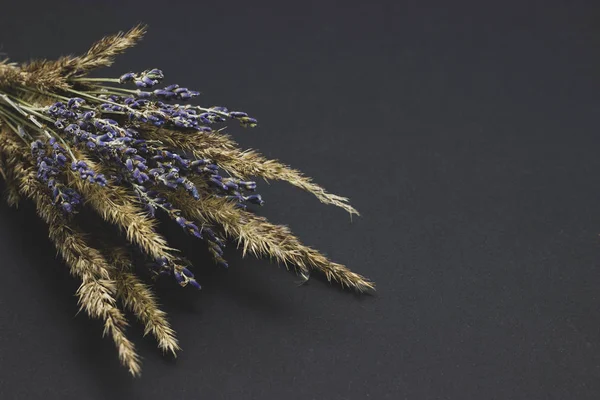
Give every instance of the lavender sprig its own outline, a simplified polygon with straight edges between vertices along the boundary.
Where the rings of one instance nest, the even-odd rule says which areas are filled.
[[[66,213],[73,213],[82,200],[81,196],[74,190],[66,186],[58,177],[64,169],[67,160],[64,149],[52,138],[48,143],[52,149],[50,154],[47,153],[46,146],[41,140],[37,140],[31,143],[31,149],[32,155],[36,160],[36,164],[38,171],[37,175],[38,179],[46,184],[52,193],[52,200],[54,204],[58,206]]]
[[[150,215],[155,216],[156,210],[160,209],[167,213],[185,232],[200,239],[206,239],[209,250],[217,263],[222,266],[228,267],[228,264],[223,257],[223,249],[225,245],[224,241],[211,229],[205,226],[199,228],[196,224],[182,216],[181,210],[177,209],[156,191],[147,189],[144,185],[134,185],[134,188],[140,200],[145,206]]]
[[[155,260],[151,265],[154,271],[158,275],[164,275],[173,276],[175,280],[180,286],[184,287],[189,285],[197,289],[201,289],[200,284],[196,280],[194,274],[186,267],[176,263],[170,261],[163,257]]]

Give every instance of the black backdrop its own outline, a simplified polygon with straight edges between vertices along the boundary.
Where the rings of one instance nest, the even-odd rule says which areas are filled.
[[[265,261],[243,260],[229,248],[230,270],[216,269],[198,244],[168,229],[189,250],[204,289],[199,293],[160,282],[157,290],[185,349],[176,361],[160,355],[151,338],[141,339],[138,324],[129,329],[144,359],[143,376],[134,380],[120,367],[111,341],[101,338],[101,324],[76,313],[75,282],[58,259],[30,203],[16,210],[0,205],[0,253],[3,257],[0,284],[0,398],[5,399],[222,399],[598,399],[600,393],[600,185],[596,179],[600,165],[598,132],[600,69],[600,12],[595,2],[523,1],[471,2],[421,1],[185,2],[39,2],[3,2],[0,17],[1,49],[16,61],[84,51],[92,41],[142,21],[151,25],[145,41],[122,57],[105,75],[161,66],[171,81],[202,90],[205,104],[223,104],[248,111],[261,122],[255,130],[230,129],[240,142],[301,169],[333,192],[349,196],[363,216],[352,221],[340,210],[319,204],[314,198],[283,183],[260,184],[267,203],[259,212],[276,222],[287,223],[303,240],[378,282],[378,293],[360,298],[316,280],[297,288],[297,277]]]

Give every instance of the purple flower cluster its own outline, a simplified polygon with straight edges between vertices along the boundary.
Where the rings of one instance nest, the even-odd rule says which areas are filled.
[[[162,144],[142,139],[138,131],[142,123],[150,123],[157,125],[170,121],[177,125],[182,121],[190,121],[186,109],[179,106],[163,104],[163,111],[157,111],[150,108],[146,100],[140,99],[133,101],[112,95],[102,99],[100,104],[88,103],[80,98],[71,98],[66,102],[57,102],[46,109],[47,114],[53,118],[55,128],[74,145],[85,148],[91,153],[117,169],[116,181],[130,183],[150,215],[154,216],[158,208],[164,211],[188,233],[199,238],[206,240],[210,251],[216,261],[223,266],[228,266],[223,257],[224,242],[213,230],[205,226],[199,228],[195,223],[184,218],[179,210],[174,208],[160,193],[161,189],[183,189],[196,199],[200,197],[197,186],[188,178],[192,176],[201,176],[216,195],[236,202],[239,207],[246,207],[245,203],[264,204],[260,195],[247,193],[256,190],[256,182],[225,178],[219,175],[218,167],[206,159],[190,159],[174,151],[164,148]],[[94,174],[83,161],[72,162],[72,168],[78,171],[83,178],[105,186],[106,180],[102,175]],[[144,118],[137,116],[119,117],[116,107],[122,107],[123,112],[135,112]],[[222,117],[217,114],[208,113],[201,117],[212,123]],[[104,116],[113,113],[121,122]],[[123,106],[115,103],[123,100]]]
[[[105,102],[100,105],[100,111],[107,113],[124,114],[135,124],[149,123],[157,127],[168,125],[181,128],[207,132],[212,132],[210,125],[227,121],[227,118],[236,119],[243,127],[253,127],[257,125],[257,120],[240,111],[229,111],[224,107],[217,107],[205,108],[189,105],[172,104],[165,102],[171,100],[186,100],[197,96],[199,92],[191,91],[186,88],[180,88],[176,85],[171,85],[163,89],[158,89],[153,92],[138,91],[129,96],[109,95],[100,95],[99,98]]]
[[[165,190],[183,190],[196,199],[201,198],[198,188],[191,178],[200,179],[203,189],[207,188],[216,196],[231,200],[239,207],[246,208],[248,204],[263,205],[260,194],[250,193],[256,190],[256,182],[220,176],[218,167],[206,159],[191,159],[184,154],[167,148],[159,141],[145,140],[140,133],[148,126],[216,133],[211,126],[232,119],[237,120],[244,127],[254,127],[258,122],[242,111],[230,111],[224,107],[203,108],[199,106],[176,104],[175,101],[188,101],[200,93],[174,84],[161,88],[154,88],[165,78],[161,70],[152,69],[137,73],[132,72],[122,75],[118,80],[120,84],[133,83],[139,89],[133,90],[101,87],[106,93],[98,95],[84,95],[55,103],[44,110],[53,123],[56,133],[75,147],[85,149],[90,156],[108,165],[114,173],[115,182],[129,184],[150,215],[154,217],[158,209],[164,212],[188,234],[205,240],[214,259],[227,268],[227,263],[223,257],[224,242],[209,226],[200,226],[184,217],[181,211],[173,206],[163,194]],[[51,159],[43,153],[39,156],[40,179],[47,181],[65,165],[64,149],[53,141],[54,151]],[[182,285],[199,286],[188,269],[159,259],[157,265],[161,273],[169,273]],[[84,179],[102,186],[107,184],[106,177],[96,173],[82,160],[73,160],[70,167]],[[52,188],[58,187],[56,197],[65,210],[72,210],[73,205],[81,200],[78,194],[52,180]],[[38,153],[43,150],[36,145]]]
[[[220,189],[222,193],[217,195],[217,196],[226,198],[235,202],[238,207],[245,209],[247,208],[245,202],[261,206],[265,203],[260,194],[249,194],[246,192],[253,192],[256,188],[256,183],[253,181],[244,181],[234,178],[230,178],[212,177],[210,183]]]
[[[80,177],[88,182],[97,184],[104,187],[107,183],[107,181],[103,174],[97,173],[90,168],[85,161],[80,160],[76,160],[71,163],[71,169],[78,172]]]
[[[194,175],[205,177],[208,184],[215,190],[215,194],[234,200],[243,207],[245,202],[262,205],[263,199],[257,194],[246,195],[246,192],[256,190],[255,182],[220,177],[218,167],[205,159],[191,160],[179,154],[143,140],[136,129],[122,126],[115,120],[102,117],[104,103],[96,107],[87,106],[82,98],[73,98],[66,103],[58,102],[47,108],[47,113],[55,119],[54,124],[57,129],[63,131],[65,135],[73,144],[83,146],[100,157],[119,167],[127,180],[139,185],[165,187],[171,189],[183,188],[195,198],[199,198],[198,189],[187,176]],[[73,165],[88,179],[93,180],[105,185],[105,177],[95,177],[82,162]]]
[[[257,125],[257,120],[240,111],[230,111],[224,107],[216,106],[208,108],[187,105],[169,104],[164,102],[175,100],[185,101],[196,97],[201,93],[180,86],[175,83],[166,87],[149,91],[138,90],[132,94],[125,96],[111,95],[102,97],[111,102],[103,105],[105,111],[122,112],[126,110],[128,117],[134,121],[149,122],[159,127],[168,122],[178,127],[207,131],[212,131],[207,125],[225,121],[229,118],[237,120],[243,127],[253,127]],[[139,88],[151,88],[158,84],[164,77],[163,71],[157,69],[153,69],[138,73],[129,72],[121,76],[118,81],[122,84],[132,82]]]
[[[120,174],[128,181],[141,185],[147,185],[154,184],[173,189],[183,187],[197,199],[198,195],[196,187],[184,175],[181,171],[197,173],[214,171],[205,167],[209,162],[205,160],[190,161],[174,153],[163,150],[139,138],[138,132],[131,128],[125,128],[113,119],[101,118],[101,111],[94,110],[87,106],[83,107],[81,102],[72,102],[78,105],[80,109],[74,108],[61,102],[57,102],[47,109],[47,113],[55,119],[55,128],[62,131],[73,144],[86,147],[93,154],[119,168]],[[81,167],[81,172],[87,175],[88,171],[83,164],[73,164],[77,168]]]
[[[51,138],[48,143],[52,150],[48,154],[47,147],[41,140],[37,140],[31,143],[31,148],[32,154],[35,159],[38,170],[37,176],[39,180],[45,183],[51,191],[53,203],[59,206],[65,213],[71,213],[75,211],[75,207],[81,203],[82,199],[79,193],[63,184],[58,177],[65,168],[67,159],[64,148],[58,144],[54,138]]]
[[[189,285],[197,289],[201,289],[200,284],[196,280],[193,273],[186,267],[170,262],[164,257],[155,260],[152,266],[155,272],[160,275],[168,275],[173,276],[178,284],[184,287]]]
[[[123,75],[119,78],[119,83],[134,82],[136,86],[143,88],[151,87],[155,85],[161,81],[165,77],[162,71],[158,69],[152,69],[138,73],[130,72]]]

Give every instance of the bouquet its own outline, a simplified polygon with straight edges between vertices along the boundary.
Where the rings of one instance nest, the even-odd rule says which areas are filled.
[[[15,205],[23,198],[34,202],[38,214],[48,225],[49,235],[73,275],[82,281],[77,293],[80,306],[89,316],[103,320],[105,333],[115,342],[121,363],[134,375],[140,374],[140,361],[133,344],[125,335],[127,323],[123,310],[128,310],[145,326],[145,334],[152,334],[163,351],[175,354],[180,348],[175,335],[151,288],[134,268],[134,261],[143,256],[153,277],[167,276],[183,287],[200,288],[189,262],[156,230],[160,214],[178,225],[187,233],[204,242],[216,264],[228,267],[222,252],[227,240],[234,241],[244,254],[267,257],[285,265],[307,280],[313,271],[324,274],[329,281],[363,292],[375,288],[371,282],[300,242],[287,227],[273,224],[251,211],[264,203],[253,177],[285,181],[315,195],[322,202],[340,207],[351,214],[359,214],[344,198],[330,193],[296,170],[251,150],[243,150],[225,132],[222,124],[232,120],[248,128],[257,126],[257,120],[246,113],[221,106],[201,106],[193,104],[199,92],[175,85],[162,86],[163,72],[155,68],[139,72],[128,72],[114,78],[92,78],[87,75],[98,68],[112,65],[115,56],[133,46],[145,33],[145,26],[137,26],[127,32],[109,36],[96,43],[84,55],[63,57],[53,61],[43,60],[20,64],[0,60],[0,172],[6,183],[8,204]],[[107,241],[102,228],[87,226],[78,213],[83,207],[95,211],[105,222],[117,226],[122,234],[117,240]]]

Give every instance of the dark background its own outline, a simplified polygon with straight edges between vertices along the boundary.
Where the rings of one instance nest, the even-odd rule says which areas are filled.
[[[311,196],[282,183],[259,186],[268,203],[259,212],[274,221],[288,224],[304,241],[377,282],[377,294],[360,297],[317,280],[297,288],[298,278],[265,261],[243,260],[229,247],[230,270],[215,268],[199,245],[169,228],[195,261],[203,290],[198,293],[161,282],[157,290],[184,349],[177,360],[161,356],[150,337],[143,339],[137,323],[129,331],[144,359],[142,378],[133,380],[119,364],[111,340],[101,338],[101,324],[76,313],[75,282],[47,239],[46,229],[27,202],[17,210],[0,206],[0,253],[3,257],[0,284],[0,399],[598,399],[600,395],[600,166],[598,129],[600,76],[600,11],[597,2],[541,1],[450,2],[426,1],[180,2],[4,2],[0,15],[1,50],[16,61],[81,52],[100,37],[145,21],[151,27],[145,41],[121,57],[105,76],[160,66],[171,80],[202,91],[200,102],[244,109],[261,121],[255,130],[230,129],[238,141],[299,168],[333,192],[348,196],[363,215],[351,221],[342,210],[320,204]]]

